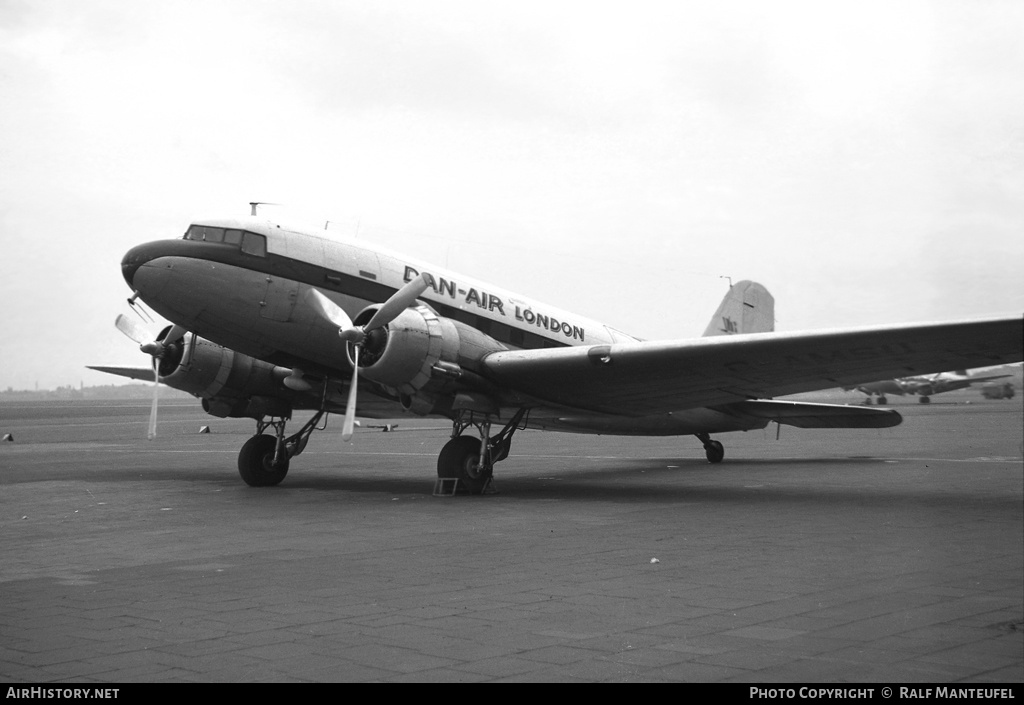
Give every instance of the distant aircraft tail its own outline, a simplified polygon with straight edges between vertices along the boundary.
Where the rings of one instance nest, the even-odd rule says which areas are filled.
[[[745,279],[731,286],[704,333],[704,337],[733,334],[770,332],[774,330],[774,298],[763,285]]]

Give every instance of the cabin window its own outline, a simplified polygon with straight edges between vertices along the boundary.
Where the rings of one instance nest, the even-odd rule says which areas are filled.
[[[236,229],[227,229],[224,234],[224,240],[225,244],[240,245],[243,238],[243,231]]]

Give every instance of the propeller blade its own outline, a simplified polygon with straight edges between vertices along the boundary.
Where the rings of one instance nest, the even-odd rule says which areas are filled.
[[[354,424],[358,377],[358,360],[360,347],[358,345],[353,347],[353,373],[351,381],[349,394],[346,407],[346,411],[343,425],[342,436],[342,441],[350,441],[354,432]]]
[[[179,341],[188,331],[184,327],[174,324],[163,338],[161,342],[164,346]]]
[[[157,415],[159,388],[159,360],[154,356],[153,361],[154,384],[153,387],[153,396],[147,438],[151,441],[156,435]]]
[[[346,331],[352,329],[352,321],[342,308],[328,298],[318,290],[310,288],[306,296],[307,302],[324,318],[330,321],[342,331]]]
[[[148,332],[133,320],[128,318],[120,313],[115,320],[115,326],[126,336],[138,344],[142,345],[149,342],[150,336]]]
[[[423,274],[409,282],[386,301],[375,313],[368,323],[363,327],[363,331],[367,332],[386,325],[396,318],[418,298],[429,286]]]

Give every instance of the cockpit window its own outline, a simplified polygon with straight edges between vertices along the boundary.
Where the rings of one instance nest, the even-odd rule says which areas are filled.
[[[195,241],[225,244],[239,246],[242,252],[255,256],[266,257],[266,241],[265,236],[237,229],[229,229],[199,225],[192,225],[184,235],[184,239]]]
[[[253,255],[262,257],[266,256],[266,240],[264,236],[248,232],[243,232],[241,248],[242,252]]]
[[[224,239],[224,229],[206,226],[196,225],[192,225],[185,234],[184,239],[209,242],[222,242]]]

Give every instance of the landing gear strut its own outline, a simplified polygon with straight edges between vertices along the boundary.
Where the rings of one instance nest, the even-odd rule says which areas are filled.
[[[724,457],[724,447],[722,443],[711,439],[708,433],[698,433],[694,435],[702,442],[708,461],[713,464],[721,462]]]
[[[460,411],[455,419],[451,440],[442,448],[437,465],[438,483],[434,494],[454,494],[460,488],[472,494],[480,494],[486,491],[493,477],[493,468],[495,463],[508,457],[512,437],[526,412],[526,408],[520,408],[498,434],[490,437],[491,415],[485,413],[480,421],[475,412],[467,410]],[[470,426],[476,427],[481,439],[461,435]]]
[[[287,438],[284,437],[287,417],[270,417],[268,421],[263,417],[257,419],[257,433],[243,445],[238,457],[238,467],[240,475],[245,483],[254,487],[274,486],[283,481],[287,473],[291,457],[298,455],[303,451],[311,435],[326,412],[321,409],[295,433]],[[269,428],[273,429],[274,435],[263,433]]]

